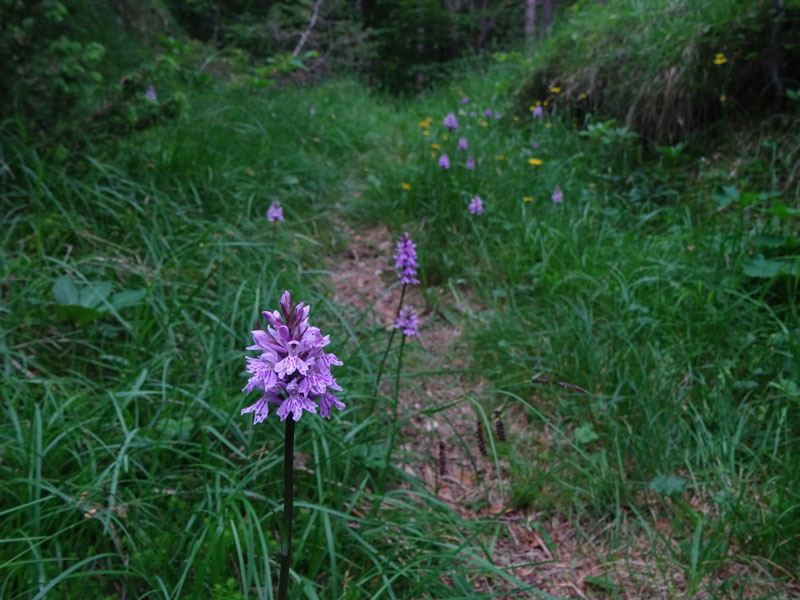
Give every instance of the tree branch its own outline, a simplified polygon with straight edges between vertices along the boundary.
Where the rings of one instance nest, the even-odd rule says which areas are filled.
[[[322,0],[316,0],[313,7],[311,19],[308,28],[303,32],[297,45],[292,53],[292,56],[297,56],[306,42],[315,25],[318,15],[319,9],[322,3]]]

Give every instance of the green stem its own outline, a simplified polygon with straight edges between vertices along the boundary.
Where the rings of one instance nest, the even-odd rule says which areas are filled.
[[[279,583],[278,600],[286,600],[287,596],[291,558],[292,519],[293,507],[293,457],[295,422],[290,415],[286,420],[284,459],[284,497],[283,520],[284,524],[281,545],[281,559]]]
[[[389,340],[380,363],[376,380],[374,391],[370,405],[369,414],[373,414],[376,398],[379,390],[379,386],[386,360],[394,338],[396,330],[394,327],[390,334]],[[407,284],[403,284],[401,293],[400,302],[399,302],[395,317],[395,322],[398,318],[403,305],[404,298],[406,291]]]
[[[379,476],[378,485],[378,490],[383,491],[385,482],[386,473],[391,459],[391,455],[395,440],[399,414],[399,389],[400,375],[402,368],[402,362],[405,340],[406,336],[404,334],[401,338],[395,382],[393,404],[393,420],[390,431],[390,435],[386,451],[386,456]]]

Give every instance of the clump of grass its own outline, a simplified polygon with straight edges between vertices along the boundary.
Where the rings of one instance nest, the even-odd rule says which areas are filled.
[[[576,5],[568,23],[559,27],[536,51],[532,72],[519,90],[517,110],[523,114],[533,99],[557,98],[561,104],[582,117],[588,113],[602,119],[617,119],[647,138],[660,143],[675,143],[688,138],[723,118],[748,119],[787,101],[783,91],[800,83],[800,48],[792,41],[800,30],[800,12],[791,8],[776,15],[772,1],[706,0],[695,2],[659,2],[643,3],[627,0],[604,5]]]

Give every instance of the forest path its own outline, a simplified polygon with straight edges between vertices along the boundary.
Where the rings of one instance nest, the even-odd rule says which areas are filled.
[[[490,385],[470,368],[460,322],[478,306],[471,306],[468,291],[462,289],[458,299],[439,299],[446,310],[430,311],[418,286],[408,286],[403,306],[417,308],[419,316],[419,339],[407,339],[403,361],[403,372],[417,375],[400,379],[399,419],[409,418],[402,427],[393,459],[423,484],[429,493],[466,519],[492,519],[501,526],[488,531],[483,542],[494,551],[488,559],[518,579],[558,598],[602,598],[587,589],[586,575],[604,575],[598,559],[585,557],[577,532],[564,517],[543,520],[534,510],[509,507],[512,498],[508,462],[505,458],[494,459],[493,444],[499,444],[496,415],[483,413],[480,401]],[[333,258],[330,268],[336,304],[352,310],[353,319],[362,319],[361,328],[386,328],[387,334],[374,345],[379,352],[386,345],[401,293],[393,267],[394,238],[385,225],[376,225],[359,232],[347,231],[348,249]],[[390,411],[396,371],[392,359],[396,359],[400,339],[396,336],[382,380],[378,410]],[[530,438],[530,425],[522,413],[515,410],[500,416],[508,440]],[[497,577],[484,579],[475,586],[482,591],[498,594],[498,598],[532,597],[531,592],[509,592],[511,584]],[[482,455],[478,432],[480,426],[487,455]],[[436,406],[447,407],[442,410],[418,414]],[[544,432],[542,443],[552,442]]]

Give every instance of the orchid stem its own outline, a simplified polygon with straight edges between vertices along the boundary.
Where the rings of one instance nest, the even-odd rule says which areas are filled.
[[[402,368],[402,360],[406,336],[404,334],[401,338],[398,359],[397,370],[395,380],[393,404],[393,419],[391,427],[391,431],[387,447],[385,459],[380,472],[378,484],[378,489],[383,491],[386,473],[391,459],[391,455],[395,440],[399,414],[399,399],[400,375]]]
[[[379,390],[379,386],[382,375],[387,357],[392,344],[396,330],[394,327],[390,334],[389,342],[386,347],[382,358],[379,367],[375,385],[375,390],[372,397],[370,405],[369,414],[373,414],[377,394]],[[407,285],[404,283],[402,287],[400,301],[398,305],[395,317],[396,322],[402,308]]]
[[[283,515],[284,529],[281,541],[281,559],[278,594],[278,600],[286,600],[287,596],[291,558],[292,523],[293,509],[293,456],[295,424],[294,419],[290,416],[286,421],[284,457],[284,502]]]

